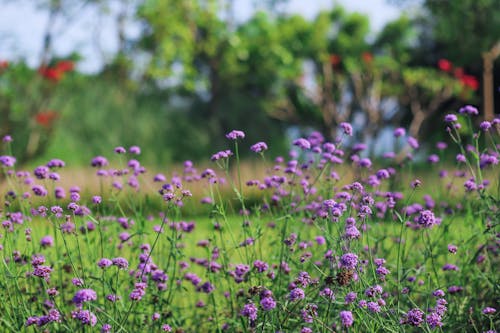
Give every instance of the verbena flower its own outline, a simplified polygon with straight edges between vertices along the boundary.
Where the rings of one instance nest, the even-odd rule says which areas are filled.
[[[40,245],[43,247],[52,247],[54,244],[54,240],[52,236],[47,235],[47,236],[42,237],[42,239],[40,241]]]
[[[496,311],[496,309],[492,307],[485,307],[482,311],[482,313],[487,315],[494,314]]]
[[[241,315],[245,317],[248,317],[250,321],[254,321],[258,318],[257,317],[258,310],[254,303],[246,303],[243,308],[240,312]]]
[[[268,150],[268,147],[266,143],[264,142],[258,142],[250,147],[250,150],[254,152],[259,153]]]
[[[461,114],[465,114],[475,116],[479,114],[479,112],[477,108],[471,105],[466,105],[462,107],[461,107],[458,112]]]
[[[89,325],[93,327],[97,324],[97,318],[94,313],[88,310],[84,310],[78,309],[79,310],[72,311],[71,314],[72,318],[79,320],[83,325]]]
[[[407,131],[403,128],[396,128],[393,133],[394,137],[400,137],[405,136],[406,132]]]
[[[242,139],[245,138],[245,133],[243,131],[237,130],[232,130],[232,131],[226,134],[226,138],[232,140],[236,140],[240,138]]]
[[[342,256],[340,259],[340,266],[348,269],[355,269],[358,263],[358,257],[356,254],[352,253],[348,253],[343,255]]]
[[[275,308],[276,306],[276,301],[271,297],[264,297],[260,302],[260,304],[263,310],[265,311],[269,311]]]
[[[401,324],[405,324],[413,326],[420,326],[424,321],[424,312],[417,308],[416,308],[409,310],[401,320],[400,322]]]
[[[13,167],[16,162],[16,158],[11,156],[3,155],[1,156],[0,157],[0,164],[5,167]]]
[[[72,300],[75,305],[80,306],[85,302],[88,302],[97,300],[97,295],[95,291],[91,289],[81,289],[76,292]]]
[[[129,148],[129,152],[132,154],[138,155],[141,154],[141,150],[139,146],[132,146]]]
[[[339,315],[341,320],[342,325],[345,327],[350,327],[353,325],[354,321],[353,315],[351,311],[341,311]]]
[[[125,258],[119,257],[112,259],[112,264],[115,266],[119,267],[121,269],[127,269],[129,264],[128,265],[128,261]]]
[[[304,150],[307,150],[311,148],[311,144],[310,143],[307,139],[301,138],[300,138],[293,141],[293,145],[298,147]]]
[[[105,157],[101,156],[96,156],[98,157],[94,157],[91,162],[91,166],[95,167],[99,167],[101,168],[108,165],[109,163],[107,159]]]
[[[343,131],[344,134],[350,136],[354,135],[353,134],[353,130],[352,125],[346,122],[342,122],[341,124],[340,122],[340,126]]]
[[[294,288],[294,289],[290,291],[289,296],[290,301],[294,301],[304,299],[305,297],[305,292],[300,288]]]

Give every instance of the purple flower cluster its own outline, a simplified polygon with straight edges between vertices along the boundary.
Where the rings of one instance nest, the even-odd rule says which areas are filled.
[[[72,300],[75,305],[79,307],[81,307],[82,306],[84,302],[88,302],[97,300],[97,295],[95,291],[91,289],[81,289],[76,292]]]
[[[258,142],[250,147],[251,151],[255,152],[256,153],[260,153],[265,151],[268,150],[268,146],[267,145],[265,142]]]
[[[243,131],[237,130],[232,130],[232,131],[226,134],[226,138],[232,140],[242,139],[245,138],[245,134]]]

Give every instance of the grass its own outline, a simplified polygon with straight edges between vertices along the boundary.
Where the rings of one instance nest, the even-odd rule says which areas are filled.
[[[262,161],[251,167],[239,161],[237,141],[233,157],[216,159],[217,172],[188,165],[173,171],[164,181],[154,183],[133,156],[127,161],[120,155],[114,169],[122,172],[89,182],[90,171],[76,171],[84,182],[78,196],[69,188],[77,182],[76,177],[65,183],[41,178],[35,182],[48,190],[48,195],[33,195],[33,183],[28,184],[26,175],[5,172],[7,193],[2,214],[2,259],[0,293],[6,301],[0,304],[0,326],[7,331],[44,328],[60,331],[109,331],[118,332],[174,330],[192,332],[265,332],[269,331],[318,332],[487,331],[497,327],[499,318],[494,308],[499,296],[498,265],[498,230],[500,182],[495,164],[483,171],[472,152],[468,164],[448,169],[448,175],[436,176],[446,164],[432,165],[425,171],[415,171],[412,163],[365,168],[356,163],[336,165],[306,151],[289,160],[273,163]],[[57,184],[66,190],[66,197],[57,199],[52,193]],[[464,191],[463,183],[472,177],[476,190]],[[422,180],[420,186],[409,186],[417,177]],[[491,179],[486,189],[478,180]],[[78,301],[80,292],[86,294],[84,301]],[[202,197],[211,199],[204,204],[199,203]],[[94,195],[99,195],[102,203],[96,203]],[[109,266],[102,259],[110,259]]]

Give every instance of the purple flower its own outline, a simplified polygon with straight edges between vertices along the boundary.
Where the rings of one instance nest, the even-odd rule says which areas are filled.
[[[342,256],[340,259],[340,266],[348,269],[355,269],[358,263],[358,257],[356,254],[352,253],[348,253],[343,255]]]
[[[367,307],[369,311],[373,313],[377,313],[381,311],[381,308],[379,304],[375,302],[371,301],[367,303]]]
[[[232,130],[232,131],[227,134],[226,133],[226,138],[232,140],[237,140],[239,138],[243,139],[244,137],[245,139],[245,133],[243,131],[237,130]]]
[[[449,243],[448,248],[449,253],[455,254],[457,251],[457,246],[452,244],[450,244]]]
[[[311,147],[311,145],[309,141],[308,140],[303,138],[299,138],[299,139],[294,140],[292,144],[295,146],[297,146],[300,148],[304,150],[310,149]]]
[[[226,151],[220,151],[215,154],[212,155],[211,160],[212,161],[217,161],[221,159],[228,158],[234,154],[229,150],[224,150]]]
[[[438,290],[433,291],[432,295],[435,297],[444,297],[445,295],[444,291],[440,289],[436,289]]]
[[[35,267],[39,266],[45,263],[46,260],[44,256],[42,255],[33,255],[31,261],[32,266]]]
[[[481,130],[483,130],[485,132],[489,130],[491,128],[492,124],[488,121],[485,121],[481,122],[480,126]]]
[[[128,261],[125,258],[119,257],[112,259],[112,264],[115,266],[119,267],[121,269],[127,269],[129,264],[128,265]]]
[[[451,294],[455,294],[460,292],[463,291],[463,287],[459,286],[451,286],[448,288],[448,292]]]
[[[318,245],[324,245],[326,243],[326,239],[322,236],[317,236],[316,235],[315,240]]]
[[[5,135],[2,139],[2,141],[6,143],[11,142],[13,141],[12,137],[9,135]]]
[[[339,124],[342,129],[344,134],[350,136],[354,135],[353,134],[353,130],[352,125],[346,122],[343,122]]]
[[[390,175],[388,170],[384,169],[381,169],[377,171],[376,175],[378,179],[386,179],[390,178]]]
[[[100,196],[93,196],[92,199],[92,203],[95,204],[100,204],[102,201],[102,197]]]
[[[250,147],[251,151],[258,153],[268,150],[268,147],[266,143],[264,142],[258,142]]]
[[[394,137],[401,137],[405,135],[406,134],[406,130],[403,128],[396,128],[393,133]]]
[[[41,185],[34,185],[32,188],[33,193],[37,196],[42,196],[42,197],[47,195],[48,193],[48,191]]]
[[[261,273],[267,270],[268,270],[269,266],[267,263],[259,260],[255,260],[253,264],[254,268],[257,269],[258,272]]]
[[[432,211],[428,210],[424,210],[420,211],[419,215],[416,219],[417,223],[425,227],[429,228],[438,223],[438,222],[434,215]]]
[[[444,150],[448,147],[447,143],[443,142],[439,141],[441,142],[436,143],[436,148],[439,150]]]
[[[266,297],[262,299],[260,303],[264,311],[269,311],[275,308],[276,306],[276,301],[271,297]]]
[[[449,123],[456,122],[458,120],[456,115],[452,114],[448,114],[444,117],[444,121]]]
[[[303,290],[300,288],[295,288],[290,292],[289,297],[290,301],[294,301],[303,299],[305,298],[305,294]]]
[[[76,292],[72,300],[77,306],[81,306],[84,302],[94,301],[97,300],[97,295],[95,291],[91,289],[81,289]]]
[[[39,265],[40,266],[36,266],[33,272],[33,275],[39,277],[43,278],[48,281],[49,278],[52,271],[52,268],[47,266]]]
[[[240,312],[241,315],[249,318],[250,321],[255,321],[257,318],[257,314],[258,310],[256,306],[252,303],[247,303],[249,304],[245,304],[243,308]]]
[[[458,112],[461,114],[474,115],[474,116],[479,114],[479,112],[477,108],[471,105],[467,105],[461,108],[460,108]]]
[[[0,164],[1,164],[5,167],[13,167],[16,162],[16,158],[11,156],[3,155],[1,156],[0,157]]]
[[[402,324],[407,324],[409,325],[418,327],[419,326],[423,323],[424,319],[423,320],[424,312],[417,308],[415,308],[410,310],[407,313],[400,322]]]
[[[408,137],[407,141],[411,148],[416,149],[420,148],[419,147],[419,144],[416,138],[409,136],[411,137]]]
[[[427,160],[428,160],[429,163],[434,164],[439,162],[439,157],[435,154],[433,154],[429,156]]]
[[[461,163],[465,163],[466,161],[466,157],[462,154],[457,154],[456,157],[457,162]]]
[[[39,179],[45,179],[48,177],[50,170],[47,166],[39,166],[35,168],[33,174]]]
[[[42,238],[40,242],[40,243],[42,247],[52,247],[54,245],[54,241],[52,237],[48,235],[43,237]]]
[[[91,166],[94,167],[103,167],[108,165],[109,164],[106,158],[101,156],[96,156],[98,157],[93,158],[91,162]]]
[[[97,322],[97,318],[93,313],[88,310],[83,310],[79,309],[71,312],[71,317],[78,320],[83,324],[86,325],[95,326]]]
[[[446,264],[442,267],[443,272],[444,271],[457,271],[460,269],[455,265],[451,264],[448,263]]]
[[[141,288],[134,288],[129,295],[130,300],[135,301],[140,301],[146,293],[145,289]]]
[[[110,324],[106,323],[102,325],[101,329],[101,333],[107,333],[111,332],[112,328],[112,326]]]
[[[141,150],[139,146],[134,146],[136,145],[129,147],[129,152],[132,154],[138,155],[141,154]]]
[[[426,319],[427,324],[432,328],[440,327],[444,324],[441,322],[442,318],[439,314],[435,312],[430,312],[432,313],[427,314]]]
[[[361,235],[360,231],[358,230],[356,226],[352,225],[354,226],[350,226],[346,227],[344,237],[348,239],[358,239]]]
[[[153,181],[156,182],[164,182],[166,181],[166,177],[162,174],[160,173],[156,175],[155,174]]]
[[[493,314],[496,312],[496,309],[492,307],[485,307],[482,311],[482,313],[486,315]]]
[[[372,163],[370,159],[368,158],[363,158],[358,161],[358,164],[360,167],[369,168],[372,166]]]
[[[84,283],[83,279],[79,278],[73,278],[72,280],[72,284],[76,286],[81,287],[85,284]]]
[[[126,149],[124,147],[120,146],[119,146],[115,148],[114,147],[114,152],[118,154],[124,154],[126,153]]]
[[[351,311],[341,311],[340,314],[340,318],[343,326],[346,327],[350,327],[353,325],[354,321],[353,316]]]

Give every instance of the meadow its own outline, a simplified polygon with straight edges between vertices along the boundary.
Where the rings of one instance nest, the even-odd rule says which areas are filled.
[[[265,153],[273,148],[261,141],[250,146],[255,158],[250,162],[240,161],[239,143],[245,140],[245,132],[236,129],[226,134],[228,150],[215,152],[204,167],[188,162],[167,172],[152,172],[140,163],[141,147],[111,147],[109,156],[97,156],[89,162],[89,169],[72,174],[61,159],[53,159],[31,170],[18,170],[10,149],[16,144],[6,135],[0,162],[3,173],[0,243],[1,264],[0,269],[0,327],[2,332],[302,332],[495,332],[498,327],[500,230],[499,119],[482,122],[469,138],[463,135],[461,123],[473,129],[479,111],[469,105],[444,118],[443,129],[449,133],[451,145],[441,142],[423,157],[418,142],[399,127],[394,133],[399,148],[375,162],[364,156],[362,144],[347,146],[353,127],[343,122],[338,140],[329,143],[317,132],[293,141],[289,155],[269,160]],[[447,151],[457,150],[453,161],[445,161]]]

